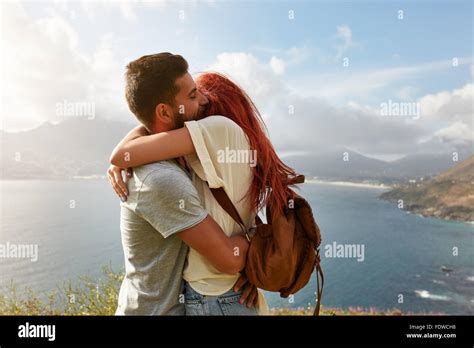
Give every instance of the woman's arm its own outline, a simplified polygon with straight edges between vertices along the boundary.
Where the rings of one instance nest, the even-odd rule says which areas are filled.
[[[113,151],[110,160],[111,164],[121,168],[134,167],[158,161],[176,158],[187,155],[196,153],[190,134],[186,127],[166,132],[149,135],[143,126],[138,126],[128,133],[118,144]]]

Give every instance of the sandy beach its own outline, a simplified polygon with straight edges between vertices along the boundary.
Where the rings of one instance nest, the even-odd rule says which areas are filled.
[[[312,183],[332,185],[340,186],[355,187],[375,188],[376,189],[388,189],[392,188],[391,186],[383,184],[358,183],[353,182],[337,181],[328,181],[313,179],[307,179],[306,178],[305,183]]]

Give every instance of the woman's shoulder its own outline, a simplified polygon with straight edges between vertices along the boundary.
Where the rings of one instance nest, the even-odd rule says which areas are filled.
[[[197,121],[198,122],[202,125],[224,129],[236,130],[237,131],[242,131],[241,127],[239,125],[229,118],[225,116],[219,115],[211,115]]]
[[[248,146],[248,141],[244,131],[238,124],[226,116],[218,115],[212,115],[196,121],[185,122],[186,127],[189,129],[195,145],[196,146],[195,138],[202,136],[212,139],[214,144],[225,144],[234,147],[243,147]]]

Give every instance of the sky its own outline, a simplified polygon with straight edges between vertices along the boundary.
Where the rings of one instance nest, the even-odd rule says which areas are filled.
[[[361,1],[43,1],[1,2],[1,52],[1,130],[12,131],[32,129],[47,121],[55,123],[64,119],[64,115],[58,112],[58,104],[90,103],[98,117],[137,123],[125,104],[123,75],[128,62],[143,55],[165,51],[181,54],[188,60],[191,74],[212,70],[225,73],[243,87],[255,102],[266,122],[271,139],[280,153],[295,154],[345,148],[377,158],[391,160],[411,153],[451,151],[460,145],[473,144],[473,1]],[[399,112],[404,105],[410,105],[408,112]]]

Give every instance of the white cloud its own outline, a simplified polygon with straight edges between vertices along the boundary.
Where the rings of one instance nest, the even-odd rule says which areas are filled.
[[[461,88],[450,91],[445,91],[434,94],[426,95],[419,99],[423,118],[448,121],[452,123],[459,121],[472,125],[474,115],[473,111],[474,89],[474,84],[470,83]]]
[[[131,22],[135,22],[138,18],[136,13],[139,8],[145,8],[146,10],[153,8],[163,9],[170,2],[165,0],[144,0],[140,1],[122,0],[95,0],[91,1],[81,1],[82,9],[87,16],[91,19],[97,19],[97,13],[102,13],[106,10],[117,10],[123,18]]]
[[[291,153],[298,153],[309,149],[313,152],[339,148],[347,148],[364,153],[397,158],[404,154],[413,153],[422,148],[425,151],[450,151],[456,144],[465,144],[472,135],[472,130],[465,117],[472,114],[472,103],[472,87],[466,86],[450,92],[441,92],[433,96],[420,97],[420,104],[433,111],[432,117],[448,123],[429,122],[423,117],[417,120],[412,117],[382,117],[379,109],[351,101],[344,106],[336,106],[324,97],[316,97],[315,93],[304,95],[300,90],[295,91],[284,81],[282,76],[274,74],[268,66],[249,53],[238,52],[218,54],[216,63],[210,66],[211,70],[224,72],[243,87],[252,98],[263,115],[268,127],[272,141],[277,149]],[[363,74],[370,83],[383,85],[401,75],[409,75],[421,69],[427,71],[444,68],[447,62],[436,62],[419,66],[403,67],[377,70]],[[407,86],[399,91],[402,95],[409,96],[415,87]],[[312,86],[311,92],[315,89],[319,95],[318,87]]]
[[[340,42],[336,47],[336,60],[339,60],[343,55],[350,47],[355,46],[355,44],[353,41],[352,36],[352,32],[351,28],[347,25],[342,25],[337,27],[336,36],[336,37]]]
[[[401,57],[399,53],[393,53],[392,55],[392,59],[397,60],[399,60]]]
[[[393,118],[381,117],[378,110],[353,103],[344,107],[336,107],[325,99],[312,96],[307,96],[292,92],[290,86],[285,83],[280,76],[273,74],[266,63],[260,61],[251,54],[239,52],[219,54],[215,63],[209,69],[224,72],[243,87],[253,99],[261,112],[265,117],[272,141],[279,150],[294,152],[311,150],[315,152],[344,147],[367,153],[393,154],[408,153],[416,147],[417,139],[428,134],[422,123],[415,123],[403,118]]]
[[[421,64],[383,68],[366,69],[354,70],[350,68],[346,68],[341,72],[322,73],[311,75],[298,79],[294,84],[299,86],[298,91],[303,94],[308,96],[315,95],[335,102],[348,97],[361,99],[373,97],[374,93],[395,83],[408,81],[433,73],[431,72],[452,69],[452,61],[448,60],[437,61]],[[471,63],[471,57],[463,57],[459,59],[459,66]]]
[[[288,63],[289,65],[298,64],[304,61],[308,58],[310,54],[310,49],[306,46],[302,46],[298,47],[292,47],[285,52],[287,57]]]
[[[56,114],[56,105],[65,101],[95,103],[95,112],[97,116],[114,116],[125,115],[127,111],[123,93],[123,65],[117,61],[113,51],[113,35],[104,36],[92,54],[86,54],[79,49],[79,38],[73,26],[62,16],[54,12],[45,17],[35,19],[30,17],[19,3],[10,3],[3,6],[4,31],[2,35],[1,49],[3,58],[3,85],[9,87],[3,89],[3,128],[10,130],[17,130],[34,127],[46,121],[57,122],[64,116]]]
[[[308,50],[304,47],[293,47],[289,49],[273,51],[262,61],[251,54],[242,52],[227,52],[219,54],[209,69],[226,73],[246,90],[255,102],[264,116],[276,147],[289,153],[296,153],[310,149],[316,151],[328,148],[344,147],[365,153],[388,155],[413,152],[421,143],[444,148],[452,143],[465,142],[472,133],[472,84],[450,91],[439,92],[419,99],[422,109],[422,118],[418,121],[401,118],[380,117],[380,111],[361,103],[360,98],[389,85],[419,75],[453,67],[450,60],[414,65],[354,72],[350,70],[335,74],[307,75],[306,80],[288,82],[290,65],[299,63],[308,57]],[[3,85],[8,86],[3,93],[5,115],[2,126],[7,129],[30,128],[46,120],[57,121],[59,117],[55,114],[55,105],[64,101],[92,101],[96,103],[97,116],[131,119],[123,94],[123,75],[125,62],[117,58],[117,38],[112,35],[103,36],[91,53],[82,52],[80,39],[73,25],[67,20],[68,16],[53,12],[39,19],[32,18],[25,12],[20,4],[8,3],[3,14],[5,32],[1,44],[4,76]],[[340,39],[351,47],[353,43],[351,29],[342,27],[338,31]],[[400,98],[413,96],[414,89],[409,84],[397,91]],[[357,102],[335,105],[336,98],[348,96]],[[459,58],[459,64],[471,64],[471,59]]]
[[[447,142],[455,144],[465,144],[473,141],[473,129],[466,124],[460,121],[458,121],[450,126],[439,130],[435,132],[434,136],[439,138],[443,142]]]
[[[352,40],[352,32],[349,26],[345,25],[341,25],[343,26],[338,26],[337,29],[336,36],[342,39],[343,41],[346,45],[350,45],[350,44]]]
[[[273,72],[277,75],[282,75],[285,71],[285,62],[282,60],[274,56],[272,56],[270,62],[270,66]]]
[[[397,91],[397,97],[401,99],[402,101],[411,100],[412,100],[417,90],[415,87],[411,86],[404,86]]]
[[[284,63],[285,67],[292,65],[296,65],[301,63],[308,59],[315,49],[310,49],[307,45],[299,46],[293,46],[288,49],[283,49],[258,45],[252,45],[250,50],[261,52],[274,56],[278,56],[277,60],[278,59]]]
[[[245,90],[252,91],[252,95],[255,100],[261,104],[266,104],[269,102],[268,97],[277,94],[284,88],[281,81],[275,75],[269,65],[260,63],[257,58],[251,54],[242,52],[232,53],[225,52],[218,55],[216,62],[210,65],[206,70],[223,72],[239,83]]]
[[[436,141],[443,143],[460,144],[472,144],[474,137],[474,107],[473,103],[474,99],[474,84],[470,83],[461,88],[450,91],[445,91],[434,94],[423,96],[419,101],[421,108],[422,119],[427,123],[431,123],[434,121],[445,125],[443,128],[439,129],[431,136],[424,140],[427,142]]]

